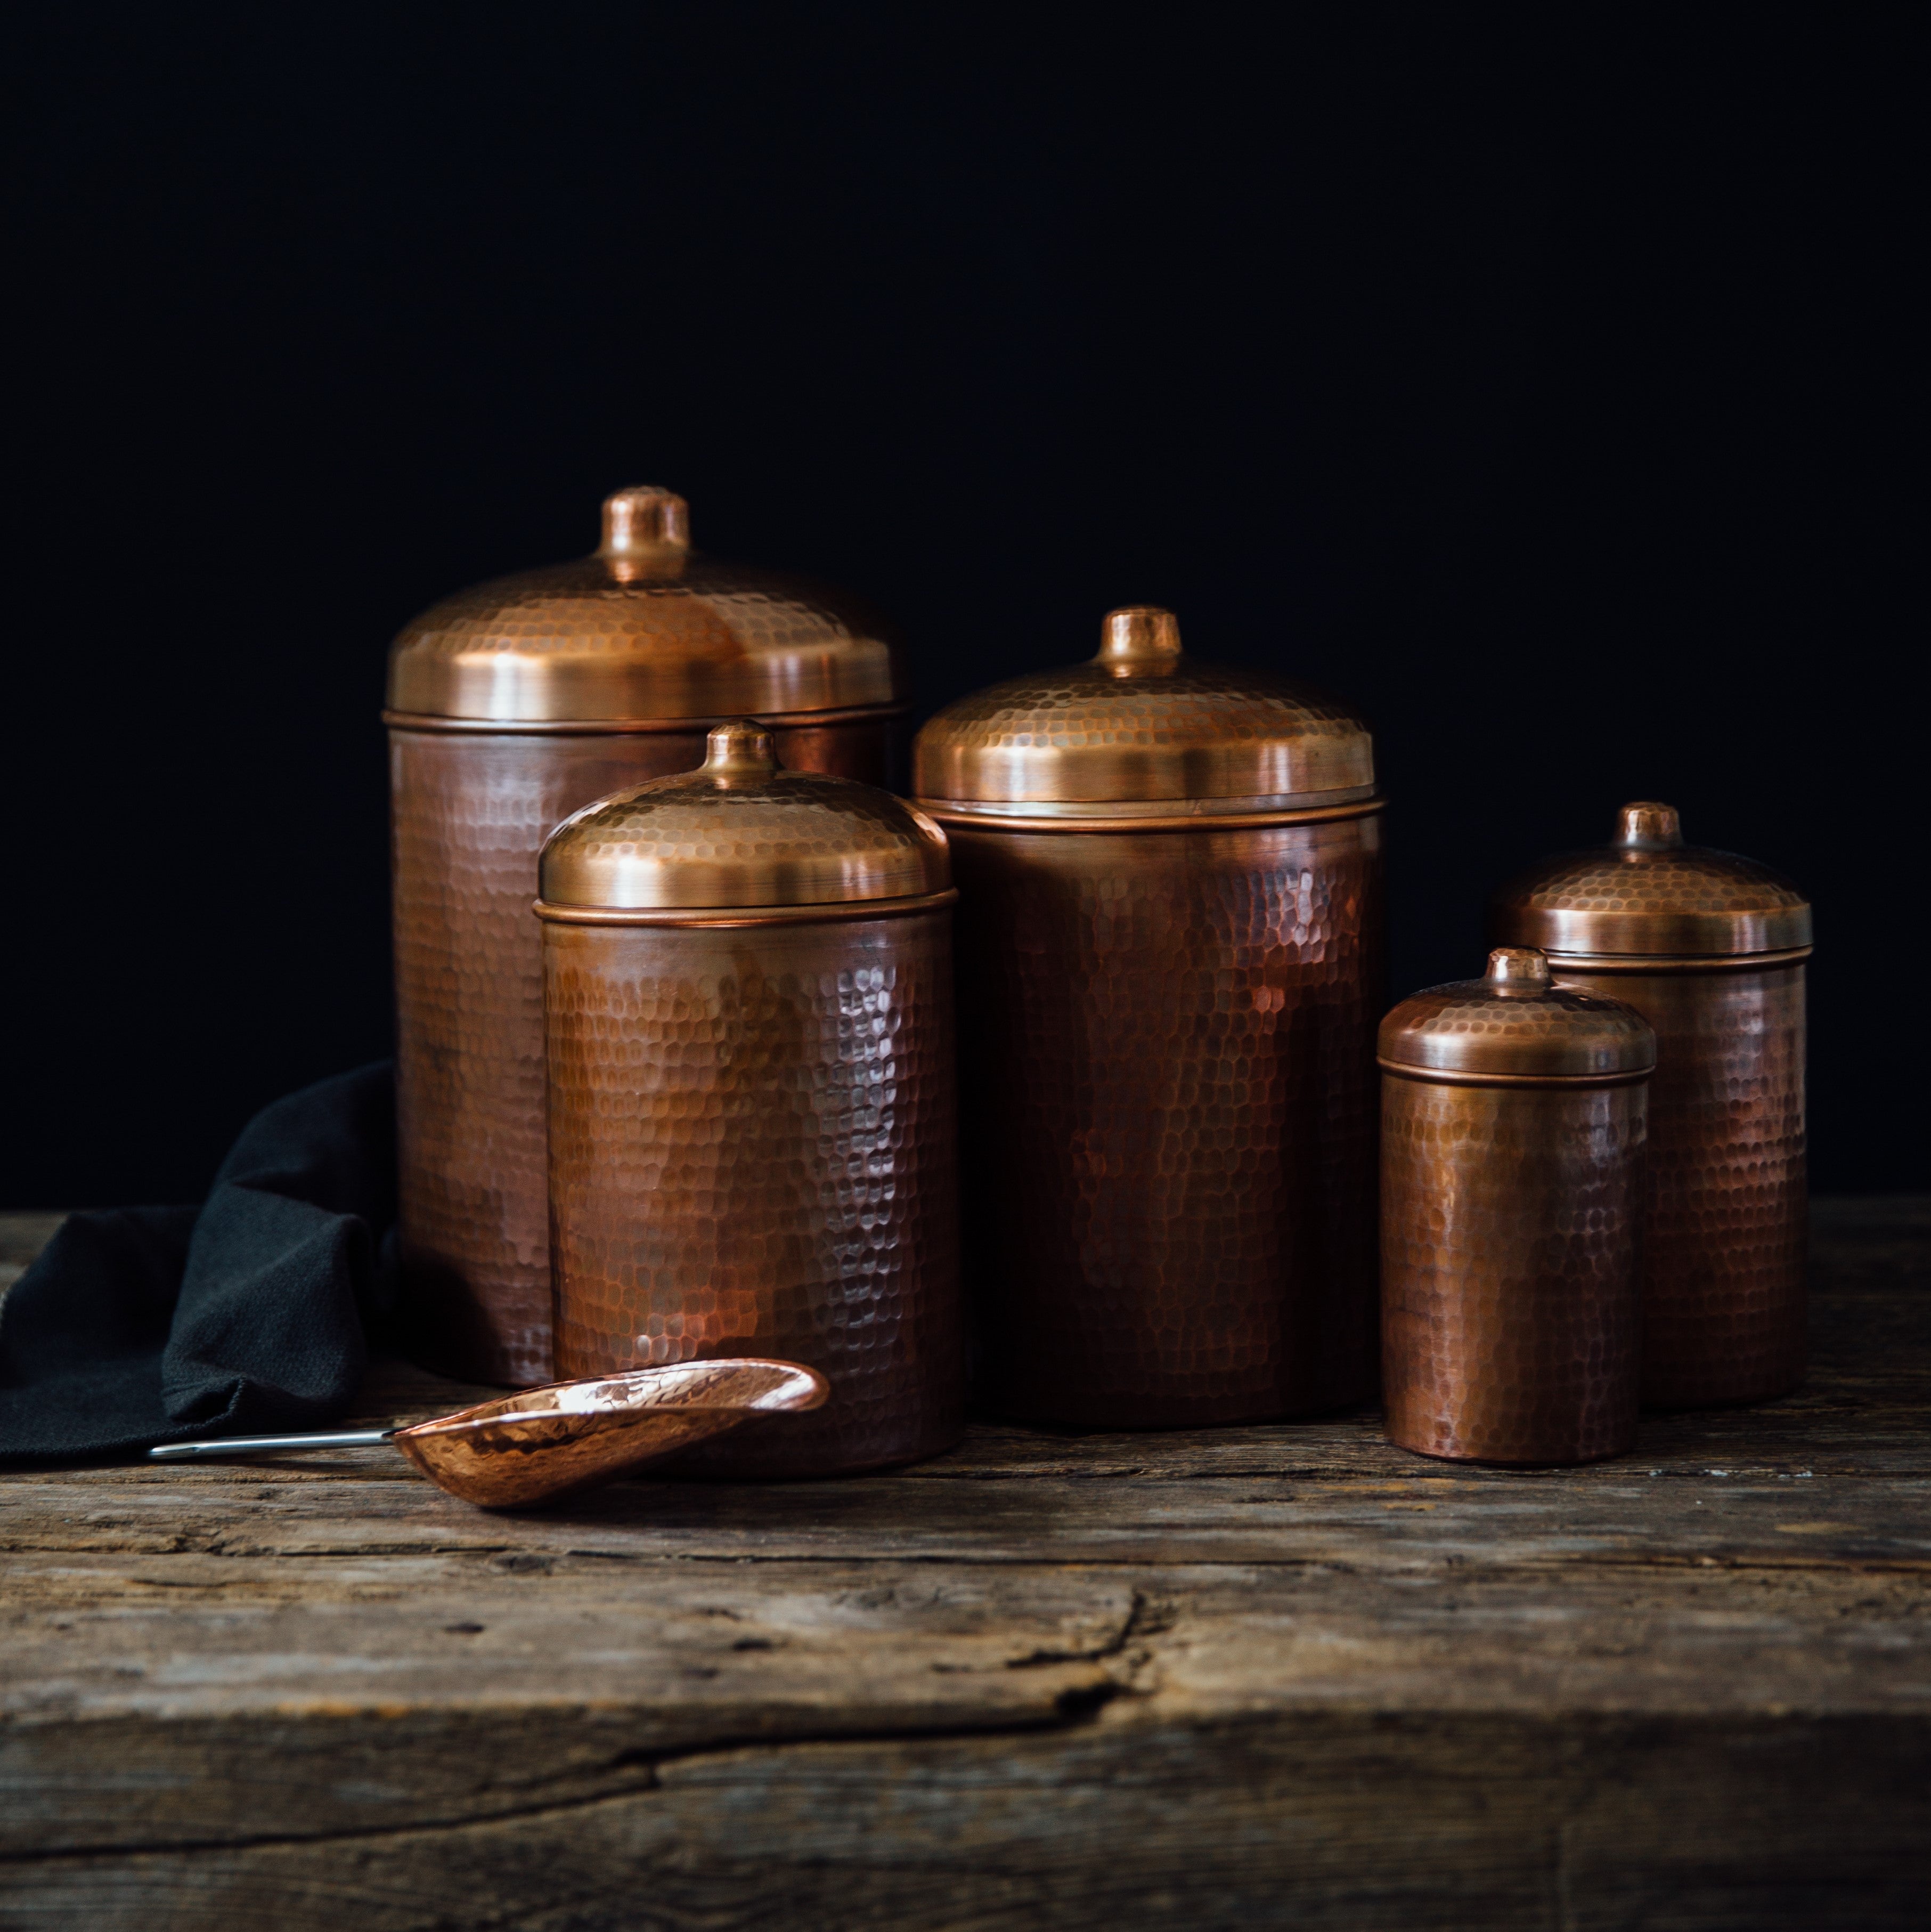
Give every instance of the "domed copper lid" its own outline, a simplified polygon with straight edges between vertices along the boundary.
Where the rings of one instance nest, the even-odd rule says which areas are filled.
[[[1763,866],[1733,854],[1684,844],[1678,813],[1668,805],[1644,800],[1622,807],[1615,843],[1549,860],[1505,886],[1492,902],[1492,928],[1496,940],[1566,956],[1737,956],[1807,947],[1812,944],[1812,908],[1796,886]]]
[[[950,887],[949,856],[945,834],[922,814],[886,792],[855,782],[779,767],[768,730],[740,719],[712,729],[703,766],[616,794],[564,820],[547,841],[541,857],[541,912],[568,917],[568,909],[731,908],[822,906],[929,895]]]
[[[643,486],[619,491],[604,502],[603,544],[588,559],[496,579],[445,598],[408,625],[391,648],[387,708],[414,718],[523,725],[703,718],[745,713],[769,716],[892,706],[901,701],[904,686],[895,647],[877,619],[853,600],[787,575],[709,560],[691,550],[686,503],[669,490]]]
[[[1558,988],[1553,982],[1548,958],[1534,949],[1504,947],[1491,952],[1486,977],[1423,990],[1401,1003],[1382,1020],[1378,1036],[1378,1054],[1383,1066],[1453,1078],[1459,1076],[1512,1080],[1579,1080],[1639,1077],[1655,1066],[1656,1036],[1641,1015],[1628,1005]]]
[[[931,810],[976,817],[1093,817],[1293,811],[1372,800],[1375,793],[1372,738],[1363,722],[1345,706],[1319,693],[1260,672],[1205,665],[1184,656],[1174,614],[1150,606],[1117,609],[1105,619],[1100,652],[1087,663],[1006,681],[949,706],[925,725],[914,745],[914,791]]]

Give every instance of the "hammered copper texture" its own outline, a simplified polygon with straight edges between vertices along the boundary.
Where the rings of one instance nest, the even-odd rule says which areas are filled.
[[[1396,1444],[1427,1455],[1508,1464],[1552,1465],[1599,1460],[1633,1447],[1638,1418],[1639,1275],[1646,1097],[1645,1083],[1606,1087],[1453,1085],[1387,1072],[1383,1076],[1381,1216],[1384,1427]]]
[[[1648,1214],[1643,1276],[1642,1396],[1657,1407],[1701,1407],[1765,1400],[1795,1389],[1804,1378],[1808,1229],[1805,1114],[1805,967],[1799,962],[1754,970],[1586,974],[1555,961],[1562,985],[1630,1004],[1643,1013],[1659,1036],[1658,1065],[1651,1088]]]
[[[832,1383],[832,1399],[814,1416],[747,1430],[678,1463],[693,1472],[744,1478],[818,1475],[902,1462],[947,1447],[963,1429],[963,1334],[958,1281],[950,910],[892,918],[738,928],[544,923],[550,1064],[551,1192],[560,1371],[578,1376],[723,1354],[778,1355],[819,1369]]]
[[[1006,833],[955,823],[949,828],[960,891],[961,1035],[968,1265],[986,1394],[1003,1412],[1030,1419],[1102,1427],[1185,1426],[1323,1411],[1372,1394],[1375,1373],[1375,1022],[1379,1010],[1382,951],[1379,820],[1370,817],[1282,826],[1168,833]]]
[[[699,764],[705,754],[703,722],[690,731],[532,734],[391,730],[400,1240],[406,1284],[402,1316],[408,1347],[424,1365],[465,1380],[524,1385],[552,1378],[544,1165],[542,999],[538,928],[532,914],[542,842],[559,820],[608,792]],[[886,720],[774,730],[781,758],[874,782],[886,776],[895,728]]]

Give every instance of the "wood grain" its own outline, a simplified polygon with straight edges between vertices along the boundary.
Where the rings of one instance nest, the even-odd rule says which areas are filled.
[[[1582,1471],[1522,1476],[1425,1462],[1387,1447],[1368,1412],[1303,1426],[1084,1437],[982,1425],[952,1454],[890,1476],[787,1486],[628,1483],[545,1514],[487,1516],[441,1495],[388,1451],[199,1470],[126,1466],[0,1478],[0,1925],[326,1928],[1134,1926],[1715,1928],[1921,1924],[1931,1858],[1931,1202],[1820,1202],[1810,1384],[1765,1409],[1647,1419],[1636,1456]],[[370,1417],[433,1414],[465,1391],[384,1363],[365,1395]],[[0,1228],[0,1253],[29,1253],[46,1219]]]

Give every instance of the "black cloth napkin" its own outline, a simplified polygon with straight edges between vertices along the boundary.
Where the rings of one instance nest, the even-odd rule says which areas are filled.
[[[224,1162],[204,1205],[86,1210],[73,1215],[0,1302],[0,1462],[75,1460],[192,1438],[326,1426],[347,1411],[367,1364],[367,1332],[386,1317],[393,1295],[396,1172],[394,1076],[386,1061],[325,1081],[272,1104],[248,1124]]]

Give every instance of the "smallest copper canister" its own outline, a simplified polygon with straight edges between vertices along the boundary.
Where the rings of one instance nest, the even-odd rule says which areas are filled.
[[[1648,1084],[1657,1057],[1654,1032],[1633,1007],[1555,986],[1546,956],[1531,948],[1493,951],[1486,977],[1417,992],[1383,1020],[1377,1042],[1383,1078],[1381,1203],[1384,1378],[1387,1434],[1399,1446],[1431,1456],[1507,1465],[1548,1466],[1596,1461],[1634,1446],[1639,1409],[1639,1280]]]
[[[798,1360],[823,1372],[832,1390],[823,1408],[779,1428],[756,1424],[678,1459],[693,1472],[748,1478],[824,1475],[906,1461],[948,1447],[963,1428],[964,1353],[958,1258],[950,875],[945,835],[924,814],[872,786],[778,766],[768,730],[744,720],[713,728],[702,767],[620,792],[565,820],[546,843],[541,863],[552,1270],[558,1375],[581,1378],[696,1359],[748,1355]]]

